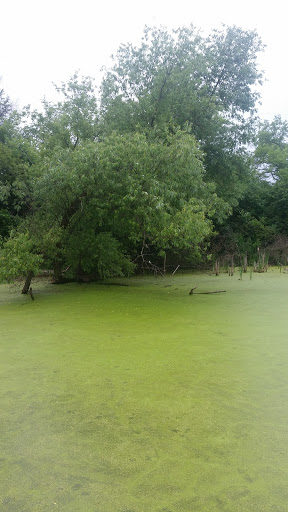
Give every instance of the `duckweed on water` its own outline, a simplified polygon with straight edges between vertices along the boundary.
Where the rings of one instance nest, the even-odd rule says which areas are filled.
[[[113,286],[67,284],[60,287],[38,283],[34,284],[35,302],[5,286],[0,287],[1,443],[1,496],[3,512],[198,512],[286,512],[288,500],[288,406],[287,309],[288,275],[271,271],[267,274],[243,274],[242,278],[191,274],[162,278],[136,278],[118,281],[129,286]],[[188,295],[192,286],[198,286],[197,291],[228,290],[224,294]]]

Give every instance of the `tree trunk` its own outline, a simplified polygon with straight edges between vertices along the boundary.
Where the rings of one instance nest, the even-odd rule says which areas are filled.
[[[163,272],[165,275],[166,271],[166,252],[165,252],[163,264]]]
[[[25,283],[22,289],[22,294],[27,294],[29,290],[31,282],[33,276],[33,272],[31,271],[29,271],[26,278]]]
[[[53,272],[53,278],[52,282],[56,284],[62,282],[62,266],[60,260],[56,259],[55,259],[54,263]]]
[[[80,283],[81,283],[85,280],[84,279],[85,274],[82,267],[81,262],[79,262],[77,267],[76,274],[76,280]]]
[[[248,264],[248,260],[247,253],[245,253],[243,257],[243,272],[246,273],[247,271]]]
[[[234,274],[234,258],[232,255],[231,260],[231,265],[228,266],[228,274],[229,276],[233,276]]]

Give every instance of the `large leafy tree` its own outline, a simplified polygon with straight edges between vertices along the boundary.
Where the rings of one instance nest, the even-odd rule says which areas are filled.
[[[202,241],[211,234],[212,226],[211,218],[217,209],[219,217],[225,213],[225,204],[217,198],[212,186],[204,182],[203,157],[192,134],[178,129],[173,132],[167,132],[159,138],[150,140],[145,134],[122,135],[113,134],[101,141],[85,141],[73,150],[61,148],[43,160],[43,167],[34,183],[33,198],[33,211],[25,220],[23,226],[44,258],[54,264],[57,279],[61,278],[61,269],[68,268],[71,276],[80,277],[88,273],[102,277],[123,271],[132,271],[131,260],[135,259],[144,245],[149,245],[157,252],[177,248],[190,248],[197,252]]]
[[[31,112],[30,121],[20,130],[10,123],[10,139],[6,127],[5,150],[12,150],[15,166],[11,164],[1,187],[2,200],[10,201],[7,212],[11,212],[11,200],[20,213],[17,225],[3,249],[2,255],[11,255],[10,261],[20,261],[19,272],[29,271],[30,278],[41,263],[48,268],[54,267],[55,280],[61,280],[64,270],[74,278],[91,274],[103,277],[133,270],[133,261],[148,248],[155,257],[186,250],[195,255],[213,232],[215,222],[221,223],[244,195],[251,173],[251,163],[247,149],[253,130],[254,117],[258,96],[255,91],[262,78],[255,59],[262,45],[256,33],[242,30],[236,27],[224,27],[205,38],[191,26],[170,32],[164,29],[146,28],[140,46],[122,45],[114,58],[114,66],[107,71],[102,83],[99,108],[92,79],[76,75],[56,89],[63,98],[55,103],[44,101],[42,112]],[[12,275],[18,265],[13,265],[6,273]],[[21,239],[25,250],[19,251]]]
[[[215,114],[225,114],[225,118],[239,119],[244,112],[251,112],[255,107],[258,96],[253,87],[261,81],[261,73],[257,70],[256,57],[262,46],[256,32],[246,32],[236,27],[225,28],[221,31],[215,31],[207,38],[201,37],[194,27],[175,30],[171,33],[164,29],[146,28],[140,46],[136,47],[130,44],[121,46],[114,58],[115,63],[113,68],[107,72],[102,85],[102,111],[110,130],[116,128],[115,122],[122,121],[123,128],[130,130],[139,124],[151,127],[171,119],[182,127],[189,120],[197,137],[202,140],[210,135],[211,125],[215,126]],[[212,133],[218,128],[217,123]]]
[[[237,204],[237,199],[241,196],[249,170],[245,152],[247,143],[252,139],[253,119],[258,98],[257,85],[261,82],[262,74],[257,68],[257,54],[263,48],[256,32],[243,30],[236,27],[223,27],[223,31],[214,31],[208,38],[203,38],[192,26],[169,32],[164,29],[146,28],[140,46],[122,45],[114,57],[114,66],[107,72],[102,84],[102,97],[101,108],[103,133],[108,133],[112,130],[123,132],[133,132],[139,126],[145,130],[166,126],[171,122],[183,128],[188,123],[205,154],[206,178],[216,183],[218,193],[233,205]]]
[[[35,213],[38,206],[36,191],[38,182],[44,171],[46,163],[62,149],[73,151],[82,141],[93,140],[96,136],[97,115],[96,100],[94,92],[93,81],[89,78],[80,79],[76,72],[71,79],[56,89],[62,96],[62,100],[54,104],[43,100],[43,111],[30,113],[29,109],[25,109],[22,113],[12,112],[12,108],[6,108],[0,128],[0,235],[4,239],[8,239],[10,230],[14,229],[2,252],[2,263],[1,276],[10,280],[10,276],[27,272],[31,278],[42,258],[43,252],[50,255],[55,237],[54,230],[50,229],[47,222],[41,224],[39,216]],[[54,195],[54,191],[47,189],[42,193]],[[22,251],[20,241],[25,241]],[[28,115],[31,119],[27,123]],[[18,261],[17,265],[12,262]]]

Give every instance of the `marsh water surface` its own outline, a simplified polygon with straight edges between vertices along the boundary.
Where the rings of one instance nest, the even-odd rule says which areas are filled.
[[[111,280],[128,286],[90,284],[57,286],[41,282],[34,284],[35,301],[19,294],[14,287],[0,286],[1,446],[1,496],[3,512],[206,512],[288,512],[288,335],[288,276],[275,270],[267,273],[232,277],[189,274],[160,278],[138,278]],[[188,295],[194,285],[200,291],[227,290],[222,294]]]

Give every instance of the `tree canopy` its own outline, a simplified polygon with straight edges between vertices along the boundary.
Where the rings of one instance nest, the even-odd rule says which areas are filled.
[[[260,127],[257,112],[262,73],[258,68],[257,57],[263,46],[256,32],[225,26],[205,37],[192,26],[169,31],[164,28],[146,27],[140,45],[122,44],[114,56],[111,69],[106,70],[98,93],[92,79],[75,73],[67,83],[55,86],[60,98],[56,103],[43,101],[42,110],[15,112],[9,98],[0,90],[0,234],[2,238],[0,257],[2,278],[38,272],[39,268],[54,269],[54,280],[102,277],[135,271],[146,254],[158,264],[161,259],[180,260],[184,254],[188,262],[212,253],[249,252],[252,256],[261,244],[266,246],[278,235],[285,236],[287,231],[284,205],[287,195],[287,123],[276,117],[272,123],[263,122]]]

